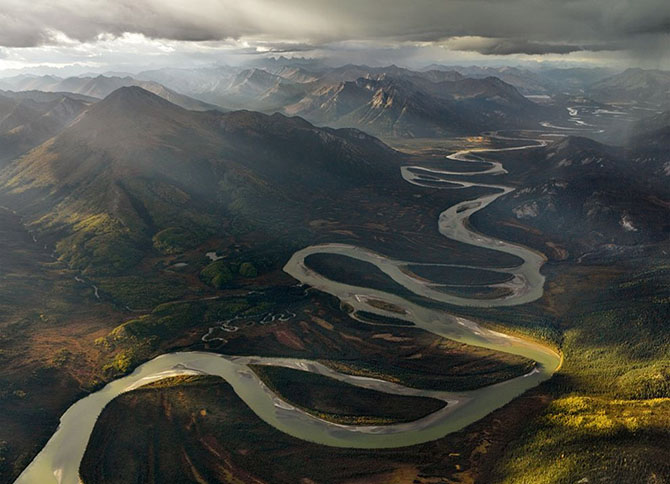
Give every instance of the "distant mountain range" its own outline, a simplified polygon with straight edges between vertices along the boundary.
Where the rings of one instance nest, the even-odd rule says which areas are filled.
[[[47,93],[35,91],[13,92],[0,91],[0,166],[5,162],[25,152],[55,135],[68,125],[91,104],[96,100],[88,97],[64,93]]]
[[[102,99],[121,87],[138,86],[186,109],[195,110],[221,109],[219,107],[194,99],[174,91],[152,81],[140,80],[129,77],[107,76],[100,75],[95,77],[71,77],[63,79],[55,76],[20,76],[0,80],[0,86],[5,86],[8,90],[21,91],[65,92],[79,94],[95,98]]]
[[[657,108],[670,108],[670,72],[657,70],[628,69],[622,73],[609,77],[591,85],[589,89],[590,96],[599,101],[609,103],[635,103]]]
[[[62,260],[83,271],[120,271],[137,262],[152,243],[152,238],[163,231],[187,231],[203,240],[222,230],[222,221],[241,217],[261,226],[301,226],[318,200],[343,199],[348,191],[384,180],[397,180],[398,165],[404,158],[377,139],[357,129],[318,128],[299,117],[253,112],[188,111],[138,86],[118,89],[101,101],[78,94],[23,92],[0,95],[0,125],[2,140],[15,140],[0,145],[0,154],[6,165],[0,172],[0,196],[19,210],[42,240],[54,243]],[[500,199],[494,207],[476,216],[493,225],[507,219],[531,224],[578,253],[600,245],[647,243],[666,236],[670,170],[669,145],[670,119],[666,114],[650,118],[639,124],[625,148],[609,147],[585,138],[569,137],[543,148],[507,156],[505,165],[524,188]],[[353,125],[389,126],[389,131],[412,136],[435,135],[447,125],[433,120],[456,120],[451,129],[480,128],[488,122],[482,113],[501,110],[524,117],[525,111],[513,111],[521,105],[532,113],[538,108],[506,83],[494,78],[431,82],[419,88],[414,80],[380,77],[323,85],[308,101],[291,106],[296,112]]]
[[[222,67],[188,71],[177,69],[148,71],[135,78],[112,76],[66,78],[23,76],[2,81],[17,91],[0,91],[0,194],[20,209],[41,236],[57,244],[58,252],[70,265],[85,270],[94,267],[114,271],[136,262],[156,234],[164,230],[189,230],[205,238],[221,229],[221,221],[241,217],[261,225],[301,219],[316,199],[338,198],[344,192],[385,177],[396,179],[400,155],[369,134],[391,137],[446,137],[499,129],[535,128],[543,120],[565,121],[567,115],[562,94],[554,95],[562,103],[552,106],[535,104],[510,84],[496,77],[473,78],[452,70],[431,69],[419,72],[395,66],[376,68],[350,65],[332,68],[279,64],[272,69],[233,69]],[[670,121],[667,113],[650,116],[634,128],[624,147],[612,148],[583,138],[568,137],[545,148],[511,156],[505,162],[512,172],[524,173],[519,182],[525,188],[503,198],[481,217],[497,216],[535,224],[554,237],[584,249],[595,245],[644,243],[663,237],[667,228],[667,181],[670,174]],[[591,91],[597,95],[599,85],[621,85],[616,97],[651,103],[643,91],[663,85],[664,72],[632,70],[594,83]],[[252,107],[278,113],[271,115],[248,111],[224,112],[214,104]],[[508,75],[520,76],[519,72],[509,69]],[[183,95],[170,85],[187,91]]]
[[[309,71],[301,67],[280,66],[272,72],[257,68],[247,69],[222,75],[221,69],[202,71],[197,75],[187,74],[188,83],[178,82],[178,86],[191,89],[189,95],[223,106],[297,115],[317,124],[339,127],[356,127],[380,136],[440,136],[476,132],[480,129],[537,126],[537,121],[558,116],[557,112],[538,106],[521,95],[514,87],[495,78],[469,79],[454,71],[432,70],[419,72],[395,66],[381,68],[352,65],[316,71]],[[171,85],[177,75],[174,70],[145,72],[138,76]]]
[[[127,75],[87,76],[60,78],[53,76],[17,76],[0,80],[0,88],[14,91],[35,90],[50,92],[67,92],[101,99],[120,87],[138,86],[189,110],[222,110],[248,109],[269,113],[279,112],[303,117],[311,122],[332,127],[355,127],[383,137],[436,137],[475,133],[485,129],[536,128],[540,121],[565,122],[566,107],[575,95],[601,104],[622,103],[641,107],[667,107],[670,97],[670,72],[633,69],[620,73],[600,68],[581,68],[532,70],[514,67],[492,67],[432,65],[419,71],[396,66],[376,67],[352,64],[331,68],[317,62],[283,60],[259,61],[256,67],[234,67],[224,66],[193,69],[166,68],[142,72],[132,77]],[[532,95],[543,97],[538,105]]]
[[[469,66],[449,66],[434,64],[429,66],[424,70],[443,70],[457,72],[466,77],[477,78],[496,77],[514,86],[523,94],[530,95],[573,93],[583,91],[596,82],[616,74],[615,70],[603,68],[572,68],[532,70],[513,66],[495,67]]]

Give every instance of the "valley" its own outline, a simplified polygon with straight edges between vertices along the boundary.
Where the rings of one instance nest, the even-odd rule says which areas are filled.
[[[375,78],[354,77],[371,68],[347,66],[315,73],[293,71],[294,83],[319,84],[307,93],[269,73],[237,72],[223,98],[176,99],[126,79],[100,102],[89,84],[65,96],[37,83],[60,103],[80,101],[79,110],[24,141],[30,149],[10,147],[0,172],[2,283],[0,350],[3,384],[0,435],[0,479],[10,482],[180,482],[527,482],[584,482],[615,477],[663,482],[670,473],[662,457],[668,450],[668,206],[663,114],[640,121],[637,110],[536,105],[503,81],[465,77],[453,71],[380,68]],[[281,110],[330,127],[318,127],[297,116],[225,110],[221,100],[267,80],[286,95]],[[636,130],[624,147],[605,144],[631,126]],[[43,117],[49,101],[32,100],[31,116]],[[394,102],[407,114],[418,105],[421,118],[395,118]],[[468,112],[497,112],[502,118],[485,120],[469,117]],[[440,120],[447,116],[459,127],[453,129]],[[248,99],[263,99],[258,88]]]
[[[240,389],[242,382],[235,379],[243,373],[226,371],[225,359],[204,360],[205,356],[174,353],[181,368],[178,372],[203,372],[223,376],[236,390],[251,407],[268,422],[290,434],[330,445],[352,447],[391,447],[421,442],[439,437],[485,415],[521,392],[543,381],[560,366],[560,356],[548,348],[507,335],[484,329],[470,321],[453,317],[436,310],[428,311],[389,294],[356,288],[356,292],[351,293],[349,286],[319,278],[318,274],[305,270],[302,260],[309,248],[295,253],[284,269],[302,283],[332,294],[355,310],[360,309],[379,314],[380,308],[367,302],[372,297],[399,306],[419,326],[455,341],[528,357],[536,361],[536,367],[525,375],[457,397],[446,394],[440,398],[448,402],[443,412],[437,411],[429,416],[410,423],[390,425],[380,435],[375,427],[355,426],[352,433],[341,427],[335,432],[318,437],[328,426],[325,419],[309,420],[304,413],[296,426],[287,426],[276,413],[284,409],[282,405],[271,407],[275,416],[268,415],[267,403],[250,393],[254,387],[258,393],[259,384],[245,385],[245,390]],[[78,457],[84,452],[72,446],[77,442],[85,443],[88,438],[87,430],[110,397],[138,381],[171,376],[175,373],[167,370],[176,363],[162,356],[140,367],[132,376],[131,381],[118,380],[72,407],[61,421],[61,427],[37,458],[19,478],[18,482],[45,479],[54,472],[53,465],[60,465],[56,473],[66,480],[76,480]],[[524,248],[480,236],[468,230],[465,224],[472,211],[483,208],[495,198],[489,197],[465,210],[454,210],[451,216],[440,215],[440,232],[448,238],[515,255],[523,261],[518,267],[521,281],[528,281],[527,289],[542,288],[543,280],[539,275],[539,269],[543,260]],[[497,299],[470,300],[455,299],[456,304],[490,306],[510,303],[511,296]],[[540,297],[531,290],[520,290],[517,297],[523,299],[529,293],[531,300]],[[78,421],[78,438],[64,422]],[[375,264],[394,277],[383,264],[385,257],[376,256]],[[339,246],[357,257],[356,247]],[[288,364],[280,360],[273,363],[260,359],[257,364]],[[405,288],[418,292],[405,280],[401,282]],[[83,415],[88,415],[89,425],[82,425]],[[422,295],[434,300],[441,301],[431,293]],[[313,250],[322,251],[328,247],[314,245]],[[377,379],[377,384],[383,388],[389,385]],[[234,364],[245,362],[243,358],[230,361]],[[203,363],[196,363],[192,357],[204,359]],[[496,394],[497,402],[486,394]],[[457,231],[456,227],[464,227],[462,232]],[[145,369],[159,365],[156,369]]]

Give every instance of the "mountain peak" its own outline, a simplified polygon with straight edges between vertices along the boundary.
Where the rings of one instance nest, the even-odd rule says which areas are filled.
[[[108,115],[113,113],[140,114],[144,112],[167,109],[173,111],[183,111],[183,109],[159,96],[139,86],[126,86],[115,90],[92,108],[91,113],[104,112]]]
[[[570,135],[554,142],[551,146],[561,150],[568,150],[566,149],[575,150],[577,149],[582,150],[604,150],[606,146],[592,139],[581,136],[574,136]]]
[[[188,126],[193,124],[193,118],[189,116],[190,112],[140,87],[134,86],[130,86],[117,89],[85,112],[74,125],[64,133],[94,142],[112,149],[118,141],[123,139],[125,143],[142,143],[142,139],[160,135],[174,129],[178,126]]]
[[[601,160],[605,158],[614,156],[615,150],[612,148],[602,144],[589,138],[578,136],[568,136],[547,146],[546,150],[550,157],[554,159],[560,163],[560,160],[571,160],[583,164],[587,164],[587,161]]]
[[[152,98],[159,98],[156,95],[143,88],[138,86],[133,85],[131,86],[127,86],[121,87],[115,90],[106,97],[103,102],[110,100],[117,99],[124,99],[131,98],[135,99]]]

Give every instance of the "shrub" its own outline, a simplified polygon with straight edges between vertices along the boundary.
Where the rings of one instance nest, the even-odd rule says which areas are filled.
[[[240,265],[239,270],[239,274],[244,277],[252,278],[257,276],[258,275],[258,271],[257,270],[253,264],[249,262],[245,262]]]
[[[159,251],[164,254],[173,254],[180,253],[196,246],[201,242],[201,235],[196,232],[180,227],[169,227],[159,232],[153,236],[153,246]]]
[[[222,260],[218,260],[206,266],[200,273],[200,277],[205,283],[218,289],[222,289],[231,283],[233,279],[233,275],[226,262]]]

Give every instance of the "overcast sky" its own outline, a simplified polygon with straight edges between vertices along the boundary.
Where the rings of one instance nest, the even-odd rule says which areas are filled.
[[[239,63],[258,56],[279,55],[329,58],[334,63],[400,64],[417,67],[433,63],[519,64],[529,62],[559,62],[670,69],[670,0],[266,0],[0,0],[0,70],[45,67],[57,68],[77,65],[79,69],[99,71],[114,69],[138,70],[165,65],[185,66],[218,63]]]

